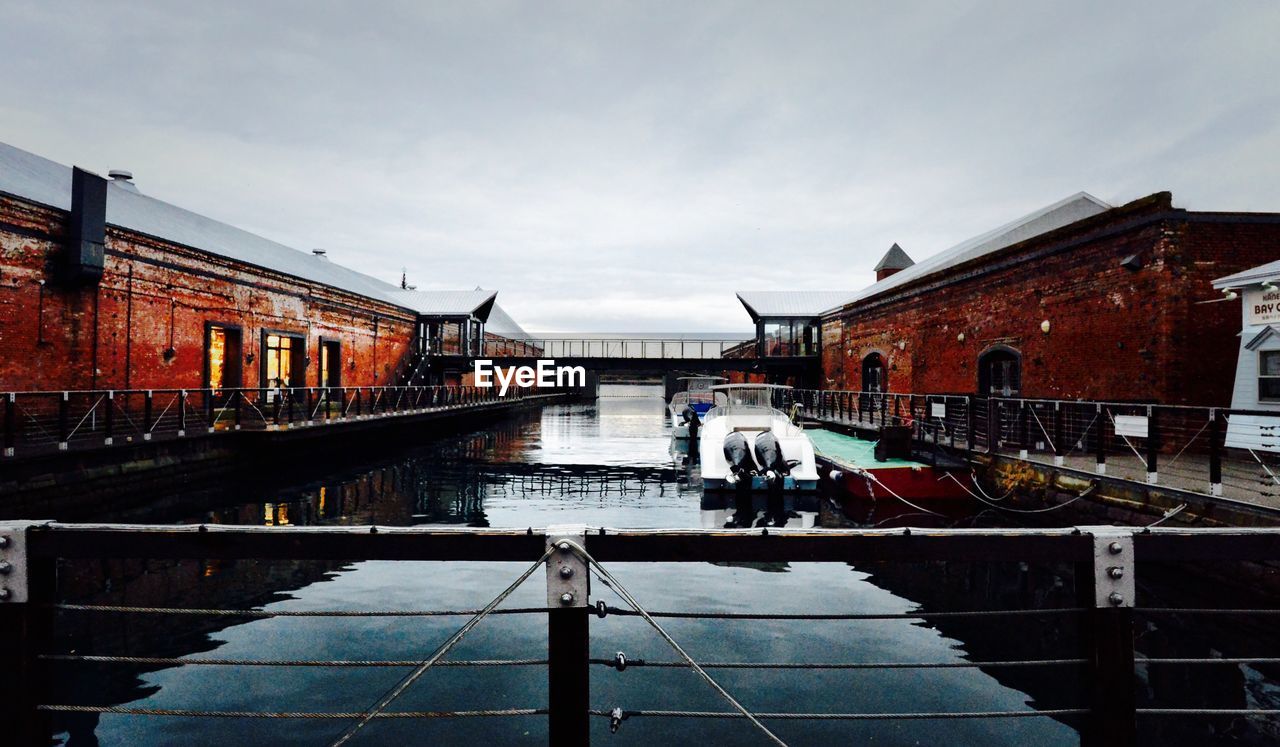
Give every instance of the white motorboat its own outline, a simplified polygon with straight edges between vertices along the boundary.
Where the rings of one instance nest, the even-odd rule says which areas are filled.
[[[774,397],[788,386],[761,384],[728,384],[712,386],[710,391],[725,398],[709,411],[702,422],[699,435],[699,454],[704,490],[817,490],[818,477],[813,446],[803,429],[784,413],[773,406]]]
[[[725,381],[725,377],[711,376],[688,376],[677,379],[685,383],[684,389],[674,394],[668,406],[673,430],[673,436],[680,439],[690,438],[691,431],[696,431],[708,412],[717,404],[724,401],[724,395],[717,395],[712,389],[718,382]],[[696,418],[697,424],[692,423]]]

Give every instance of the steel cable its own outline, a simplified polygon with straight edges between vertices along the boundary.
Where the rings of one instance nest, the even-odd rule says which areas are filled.
[[[331,747],[338,747],[348,741],[365,725],[374,718],[447,653],[470,631],[512,593],[549,558],[554,549],[549,546],[545,552],[504,590],[461,627],[427,659],[386,693],[353,724],[331,743]]]

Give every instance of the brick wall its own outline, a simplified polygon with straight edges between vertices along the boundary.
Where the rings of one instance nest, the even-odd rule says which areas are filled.
[[[1022,395],[1035,397],[1162,401],[1166,403],[1229,404],[1240,319],[1239,302],[1196,303],[1222,297],[1209,285],[1214,278],[1280,258],[1280,222],[1272,215],[1220,216],[1172,210],[1168,193],[1159,193],[950,270],[945,284],[928,278],[880,298],[870,299],[823,320],[823,368],[830,387],[861,388],[861,360],[873,351],[887,358],[890,391],[922,393],[975,393],[978,387],[978,355],[1001,344],[1021,352]],[[1121,261],[1135,254],[1143,265],[1136,271],[1121,266]],[[1044,320],[1050,321],[1049,333],[1040,331]]]
[[[277,330],[303,335],[306,354],[305,383],[318,385],[320,337],[341,342],[342,384],[349,386],[393,384],[414,333],[414,314],[388,304],[119,229],[108,227],[104,276],[100,284],[73,290],[59,285],[51,273],[55,253],[61,250],[66,212],[0,196],[0,389],[197,388],[203,384],[206,322],[239,326],[242,334],[243,386],[256,387],[260,382],[262,330]]]

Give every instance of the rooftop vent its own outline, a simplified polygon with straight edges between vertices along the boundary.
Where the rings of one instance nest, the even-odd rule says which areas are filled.
[[[323,249],[316,248],[312,250],[313,255],[320,259],[327,260],[327,250]]]
[[[120,169],[113,169],[108,171],[108,175],[114,184],[132,191],[137,192],[137,186],[132,182],[133,176],[131,171]]]

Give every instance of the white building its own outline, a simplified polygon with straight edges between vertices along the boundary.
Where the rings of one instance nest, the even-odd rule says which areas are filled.
[[[1280,417],[1266,416],[1265,411],[1280,413],[1280,261],[1274,261],[1215,280],[1214,287],[1223,291],[1227,299],[1242,298],[1242,326],[1231,407],[1235,410],[1253,411],[1258,414],[1234,414],[1229,417],[1226,442],[1228,447],[1280,452]]]

